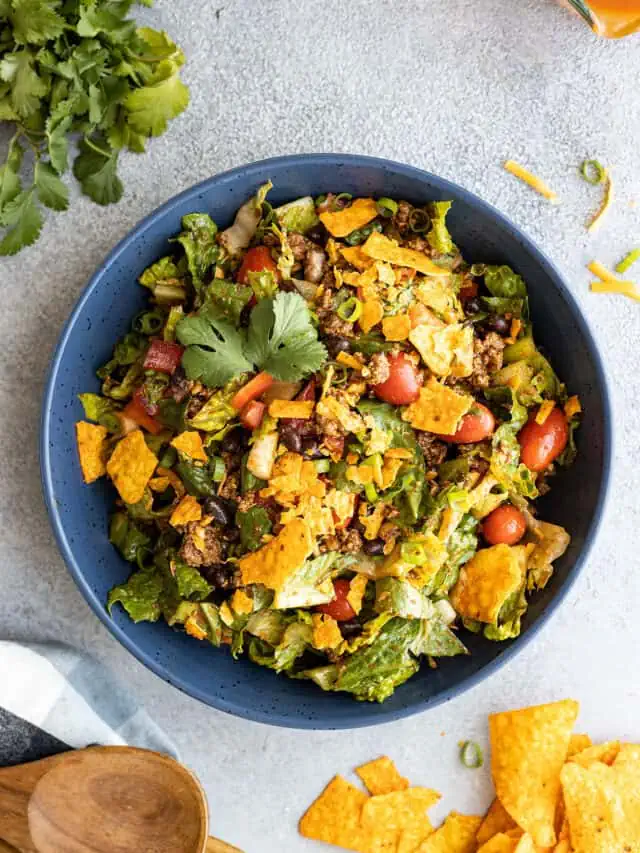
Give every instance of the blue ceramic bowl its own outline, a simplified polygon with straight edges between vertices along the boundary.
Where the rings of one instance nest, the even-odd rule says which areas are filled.
[[[116,247],[90,281],[64,329],[54,357],[44,399],[41,444],[41,465],[46,503],[61,552],[81,592],[100,619],[127,649],[163,679],[211,706],[244,718],[282,726],[322,729],[366,726],[402,718],[446,701],[489,676],[530,641],[562,601],[584,563],[602,513],[610,467],[611,419],[602,362],[584,319],[554,266],[517,228],[486,203],[456,185],[421,170],[385,160],[346,155],[301,155],[268,160],[223,173],[187,190],[148,216]],[[547,588],[533,597],[518,640],[498,645],[473,635],[464,636],[472,656],[443,661],[436,671],[426,666],[383,704],[358,703],[347,695],[324,693],[311,684],[292,680],[244,660],[234,661],[227,652],[196,641],[161,624],[133,624],[119,607],[110,618],[105,608],[108,590],[128,577],[130,567],[107,541],[107,521],[114,494],[106,479],[84,487],[75,447],[74,423],[83,417],[77,393],[100,389],[94,371],[109,358],[115,341],[128,330],[132,317],[145,305],[146,291],[135,283],[142,270],[167,252],[167,240],[178,232],[182,215],[204,209],[222,226],[229,224],[239,206],[267,179],[274,181],[270,201],[276,205],[307,194],[316,195],[329,191],[400,198],[421,204],[431,200],[454,199],[449,221],[455,241],[469,260],[511,264],[528,282],[536,337],[572,391],[579,394],[586,414],[578,438],[580,452],[576,465],[558,477],[554,490],[541,502],[541,517],[565,526],[574,538]]]

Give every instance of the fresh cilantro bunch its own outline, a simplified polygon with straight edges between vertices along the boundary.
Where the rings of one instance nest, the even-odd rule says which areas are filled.
[[[327,358],[326,348],[318,339],[317,332],[312,323],[309,308],[300,294],[281,291],[274,297],[260,300],[252,310],[248,329],[237,328],[217,313],[209,311],[206,306],[194,316],[186,318],[179,323],[176,331],[179,341],[187,348],[181,361],[189,379],[203,381],[209,388],[222,386],[235,376],[258,368],[272,375],[276,380],[294,382],[318,370]]]
[[[118,156],[123,149],[143,154],[147,138],[163,134],[169,121],[185,110],[190,96],[178,73],[185,56],[166,33],[139,27],[128,16],[133,0],[0,0],[0,120],[14,122],[16,130],[10,144],[6,162],[0,168],[0,226],[7,229],[0,243],[0,255],[13,255],[36,240],[43,224],[41,205],[57,211],[68,207],[68,188],[61,178],[69,168],[69,139],[76,134],[80,139],[72,170],[84,193],[100,205],[118,202],[124,190],[117,173]],[[23,188],[20,173],[25,153],[29,153],[29,168],[33,162],[32,182]],[[143,5],[150,6],[153,0],[138,0]]]

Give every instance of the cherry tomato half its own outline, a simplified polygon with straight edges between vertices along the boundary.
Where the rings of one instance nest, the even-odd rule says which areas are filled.
[[[334,599],[329,603],[316,606],[316,610],[330,616],[337,621],[347,621],[355,617],[356,614],[349,602],[347,600],[347,596],[349,592],[350,582],[344,579],[338,579],[333,582],[334,590]]]
[[[248,250],[243,259],[235,280],[242,284],[249,284],[248,274],[251,272],[259,272],[266,271],[271,272],[277,276],[277,266],[272,257],[269,248],[265,246],[257,246]]]
[[[420,390],[419,375],[416,367],[403,352],[388,356],[390,374],[388,379],[383,382],[373,386],[374,393],[380,400],[396,405],[405,405],[414,401],[418,398]]]
[[[484,520],[482,524],[482,534],[487,542],[491,545],[503,544],[516,545],[522,538],[526,530],[526,520],[524,514],[515,506],[508,504],[503,504],[491,512]]]
[[[567,445],[569,434],[567,420],[561,408],[555,407],[548,416],[543,424],[537,424],[533,413],[528,422],[521,430],[518,437],[521,449],[521,460],[531,471],[538,472],[545,470],[562,452]]]
[[[495,426],[495,419],[491,411],[485,406],[479,403],[475,402],[469,412],[464,415],[456,432],[452,435],[441,435],[442,440],[452,443],[461,444],[467,444],[479,442],[487,438],[493,433]]]

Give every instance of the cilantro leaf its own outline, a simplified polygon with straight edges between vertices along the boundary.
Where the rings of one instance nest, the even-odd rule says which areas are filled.
[[[82,191],[98,204],[105,205],[119,201],[123,193],[123,185],[117,175],[117,166],[118,152],[108,149],[108,153],[104,149],[98,150],[95,144],[84,138],[80,144],[80,154],[75,158],[73,170],[75,176],[81,184]],[[100,139],[99,146],[104,144]]]
[[[252,366],[243,353],[245,341],[243,333],[227,322],[195,316],[183,319],[176,327],[176,335],[179,341],[188,348],[183,357],[182,363],[188,377],[195,380],[201,380],[209,387],[221,386],[238,374],[253,370]]]
[[[50,164],[45,162],[40,161],[36,163],[34,177],[36,189],[38,197],[42,204],[51,209],[59,211],[68,209],[68,199],[69,195],[67,186],[64,184]]]
[[[68,164],[68,145],[67,134],[71,126],[72,120],[72,116],[67,116],[59,120],[55,125],[48,119],[45,132],[47,140],[47,150],[53,167],[60,175],[66,171]]]
[[[34,68],[34,55],[30,50],[22,49],[6,55],[0,63],[0,78],[11,85],[11,103],[13,108],[22,118],[26,118],[38,110],[42,97],[48,93],[48,86],[39,76]]]
[[[9,15],[13,28],[13,39],[18,44],[42,44],[61,35],[65,28],[65,21],[56,11],[60,4],[57,0],[12,0],[12,10]]]
[[[247,355],[264,370],[280,381],[295,381],[319,369],[327,357],[326,348],[318,340],[316,331],[311,322],[311,317],[307,304],[300,294],[280,291],[274,300],[262,299],[252,311],[248,336]]]
[[[187,106],[189,102],[189,91],[176,73],[166,79],[153,85],[141,87],[130,92],[125,100],[124,104],[128,111],[128,123],[134,131],[149,136],[159,136],[165,132],[169,120],[178,116]]]
[[[6,163],[0,169],[0,214],[7,203],[11,201],[17,196],[21,189],[21,182],[18,174],[20,169],[23,157],[24,150],[18,141],[15,137],[10,146]]]
[[[24,247],[32,244],[39,236],[43,222],[41,212],[34,199],[34,187],[27,191],[21,192],[5,205],[0,220],[0,224],[10,228],[0,243],[0,255],[14,255]]]

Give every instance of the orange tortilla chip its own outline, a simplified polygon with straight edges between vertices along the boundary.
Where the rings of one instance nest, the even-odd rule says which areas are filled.
[[[477,853],[515,853],[519,842],[505,833],[498,833],[483,845],[477,849]]]
[[[339,352],[336,358],[337,362],[353,369],[357,371],[361,371],[364,365],[362,361],[361,361],[355,356],[345,352]]]
[[[243,585],[261,583],[271,589],[278,590],[285,584],[288,578],[298,570],[313,551],[314,541],[308,526],[302,519],[296,518],[286,524],[277,536],[258,550],[243,557],[238,561]]]
[[[349,591],[346,597],[347,601],[357,615],[362,609],[362,603],[368,583],[368,576],[361,574],[357,574],[350,582]],[[371,791],[371,793],[388,793],[384,791],[375,792]],[[396,788],[391,790],[400,790]]]
[[[562,787],[572,846],[580,853],[621,853],[624,849],[620,832],[620,824],[624,819],[622,803],[613,783],[613,774],[610,768],[604,766],[585,768],[572,761],[564,766],[561,773]]]
[[[108,432],[105,427],[84,421],[80,421],[75,424],[77,443],[80,463],[84,481],[88,484],[95,481],[106,473],[106,467],[104,459],[106,448],[106,437]]]
[[[268,412],[271,417],[278,418],[286,418],[307,419],[311,418],[315,404],[313,400],[307,401],[299,401],[273,400],[269,406]]]
[[[523,585],[527,563],[527,552],[525,546],[510,546],[503,543],[487,548],[482,548],[462,567],[458,580],[451,593],[451,602],[456,611],[464,617],[490,624],[496,624],[502,605]]]
[[[120,440],[117,445],[107,464],[107,472],[113,481],[122,499],[127,503],[137,503],[143,498],[146,487],[156,467],[158,459],[146,445],[141,429],[136,429]]]
[[[153,491],[160,493],[164,492],[169,486],[171,482],[168,476],[158,476],[153,478],[149,482],[149,488]]]
[[[567,759],[591,746],[592,746],[592,741],[589,735],[577,733],[571,736],[567,755]]]
[[[202,517],[202,509],[196,498],[190,495],[185,495],[173,511],[169,521],[171,525],[175,527],[184,526],[190,522],[199,521]]]
[[[462,417],[468,412],[473,403],[473,398],[466,394],[460,394],[437,381],[433,376],[420,390],[419,398],[408,406],[402,414],[402,419],[409,422],[416,429],[439,434],[450,435],[454,434]]]
[[[334,649],[342,643],[343,638],[339,627],[337,621],[330,616],[320,613],[314,613],[312,616],[312,641],[314,648],[321,650],[326,649]]]
[[[354,200],[350,206],[337,211],[320,213],[319,218],[332,236],[338,238],[346,237],[354,231],[361,228],[378,216],[377,206],[374,200],[369,198],[360,198]]]
[[[531,835],[535,844],[541,847],[549,847],[557,843],[554,822],[561,789],[560,774],[566,758],[570,737],[578,712],[578,703],[570,699],[559,702],[491,715],[489,721],[492,773],[498,798],[516,823]]]
[[[360,246],[354,246],[352,247],[345,247],[340,249],[342,255],[347,262],[361,271],[368,269],[374,262],[372,258],[365,254]]]
[[[593,745],[571,756],[570,760],[584,767],[588,767],[592,764],[598,762],[608,765],[612,765],[620,752],[621,745],[619,741],[613,741],[600,744]]]
[[[476,839],[479,847],[495,835],[499,833],[505,833],[516,827],[516,823],[504,808],[497,798],[492,802],[477,832]]]
[[[299,823],[299,831],[302,836],[361,853],[371,853],[371,844],[370,835],[362,828],[360,823],[362,810],[368,799],[364,793],[340,776],[336,776],[305,813]]]
[[[178,435],[171,441],[171,445],[179,451],[192,459],[204,462],[208,462],[208,457],[205,451],[200,434],[194,430],[188,430]]]
[[[382,303],[377,299],[368,299],[363,302],[361,315],[358,322],[363,332],[367,333],[384,318],[384,312]]]
[[[361,822],[363,829],[373,836],[379,834],[380,828],[384,828],[385,833],[396,837],[396,851],[411,853],[433,832],[433,827],[425,811],[436,804],[440,798],[440,794],[430,789],[421,787],[413,787],[405,790],[370,797],[364,804]]]
[[[450,271],[436,265],[422,252],[411,249],[402,248],[392,240],[378,232],[373,232],[362,247],[363,252],[373,259],[387,262],[393,265],[413,269],[425,275],[444,277],[450,277]]]
[[[253,599],[242,589],[237,589],[234,593],[231,600],[231,607],[236,614],[243,615],[247,615],[253,613]]]
[[[407,339],[411,330],[411,321],[408,314],[399,314],[392,316],[384,317],[382,321],[382,329],[384,337],[390,341],[402,341]]]
[[[416,853],[475,853],[476,847],[476,833],[482,820],[480,816],[472,816],[451,812],[440,827],[419,847]]]
[[[356,768],[356,772],[368,790],[371,795],[381,795],[406,790],[409,786],[409,780],[400,775],[394,763],[390,758],[384,756]]]

